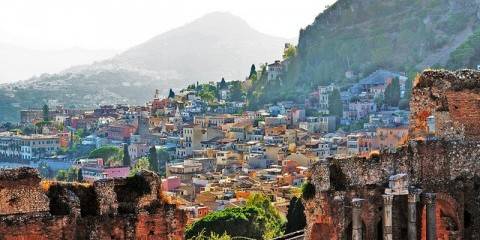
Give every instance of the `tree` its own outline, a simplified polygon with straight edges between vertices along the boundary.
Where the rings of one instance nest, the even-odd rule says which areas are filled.
[[[43,109],[42,107],[43,116],[43,120],[44,122],[48,122],[49,120],[49,108],[47,104],[44,104]]]
[[[136,174],[142,170],[150,170],[150,164],[149,159],[150,158],[144,157],[138,159],[130,171],[129,175],[132,176]]]
[[[79,179],[79,172],[77,168],[72,167],[67,170],[60,170],[57,172],[56,179],[59,181],[67,181],[71,182],[75,181]],[[82,180],[83,178],[83,172],[82,174]]]
[[[240,81],[233,81],[231,86],[230,100],[232,101],[236,101],[238,102],[243,101],[244,92],[241,85]]]
[[[281,216],[277,209],[273,206],[270,199],[266,196],[262,194],[256,193],[248,197],[246,204],[247,207],[255,207],[261,209],[263,215],[266,219],[266,229],[264,235],[264,239],[272,239],[279,236],[283,235],[282,227],[285,221]]]
[[[221,81],[218,87],[220,89],[224,89],[228,88],[228,86],[223,76],[221,80]]]
[[[156,148],[157,147],[153,146],[149,149],[149,163],[152,171],[158,172],[159,168],[158,165],[158,161]]]
[[[288,47],[285,48],[283,56],[283,59],[288,59],[295,56],[296,54],[297,49],[296,46],[292,45],[293,44],[288,44]]]
[[[185,238],[190,239],[203,233],[208,236],[213,233],[217,235],[224,233],[232,237],[240,237],[256,239],[268,239],[265,237],[266,227],[266,220],[262,213],[261,209],[254,207],[240,207],[236,208],[229,208],[224,210],[212,212],[201,219],[188,226],[185,232]]]
[[[223,235],[217,234],[213,232],[212,231],[210,235],[206,235],[204,230],[199,234],[187,240],[231,240],[232,238],[224,232]]]
[[[330,115],[336,116],[338,120],[339,119],[342,118],[343,114],[343,104],[341,98],[340,92],[338,89],[334,89],[329,95],[328,101],[329,105],[329,111]]]
[[[128,144],[123,144],[123,165],[126,166],[130,167],[131,163],[131,161],[128,149]]]
[[[304,183],[301,188],[302,193],[302,197],[304,200],[308,200],[314,197],[316,193],[315,186],[309,181],[308,181]]]
[[[83,172],[81,168],[79,168],[77,174],[77,182],[83,182],[84,178],[83,180]]]
[[[290,203],[288,207],[287,216],[287,221],[286,228],[285,232],[286,234],[298,231],[304,229],[306,225],[306,217],[304,211],[304,206],[301,199],[296,197],[293,197],[290,201]]]
[[[96,149],[91,152],[90,153],[88,157],[91,158],[102,158],[107,165],[120,165],[122,164],[121,160],[123,159],[123,151],[119,148],[115,146],[103,146],[101,147]]]
[[[170,88],[168,98],[172,98],[171,99],[175,98],[175,94],[173,90],[171,89]]]
[[[257,72],[256,71],[256,67],[253,63],[251,66],[250,73],[248,78],[254,80],[256,79]]]
[[[66,171],[62,169],[63,170],[59,170],[57,173],[56,177],[55,177],[57,181],[66,181],[67,179],[67,173]]]
[[[386,88],[385,91],[385,103],[389,106],[394,107],[398,107],[400,99],[400,87],[399,80],[396,76]]]
[[[164,175],[166,170],[166,165],[170,160],[170,156],[166,150],[165,149],[161,149],[157,151],[157,157],[159,165],[158,166],[158,172],[160,175]]]

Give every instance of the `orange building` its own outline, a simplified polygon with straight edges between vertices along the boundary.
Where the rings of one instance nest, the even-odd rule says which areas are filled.
[[[383,150],[384,150],[388,149],[393,150],[397,147],[404,144],[407,140],[408,136],[408,127],[393,127],[391,128],[377,128],[376,135],[377,141],[377,145],[378,149]]]

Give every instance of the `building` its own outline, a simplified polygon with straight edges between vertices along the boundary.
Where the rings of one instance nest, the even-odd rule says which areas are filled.
[[[130,157],[132,160],[136,160],[141,157],[147,156],[149,153],[149,149],[150,149],[149,145],[140,143],[133,143],[128,146],[128,150]]]
[[[329,111],[329,97],[331,93],[335,90],[335,85],[331,84],[327,86],[319,86],[318,89],[318,100],[319,98],[318,109],[319,113],[322,114],[326,115],[330,114]]]
[[[106,131],[107,137],[108,139],[118,141],[124,141],[130,138],[132,134],[134,134],[137,128],[133,125],[127,124],[112,124],[108,126],[107,127]]]
[[[270,81],[279,79],[283,73],[283,66],[280,60],[277,60],[273,63],[268,65],[267,68],[267,80]]]
[[[404,126],[400,126],[402,127],[385,127],[377,128],[376,133],[376,140],[377,148],[381,150],[394,150],[401,145],[405,143],[408,137],[408,127]]]

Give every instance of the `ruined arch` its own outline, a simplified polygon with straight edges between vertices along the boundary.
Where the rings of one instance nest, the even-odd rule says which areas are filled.
[[[459,211],[460,207],[456,200],[446,193],[437,193],[436,198],[436,226],[437,238],[442,239],[450,239],[451,234],[456,235],[463,233],[463,223],[460,218]],[[422,239],[426,239],[426,207],[422,207],[421,217]]]
[[[376,230],[375,232],[376,234],[375,239],[380,240],[384,239],[383,238],[383,219],[380,218],[377,222],[376,226]]]

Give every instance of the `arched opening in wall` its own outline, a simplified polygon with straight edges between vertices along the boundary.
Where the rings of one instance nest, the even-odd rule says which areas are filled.
[[[332,226],[329,225],[324,223],[315,223],[312,228],[310,236],[310,239],[315,240],[327,240],[335,238],[334,233],[333,235],[333,230]]]
[[[457,237],[462,231],[459,216],[458,209],[458,205],[455,200],[447,194],[441,193],[437,193],[436,202],[435,216],[436,224],[437,238],[442,239],[450,239],[452,235]],[[421,213],[421,221],[422,225],[421,229],[422,239],[426,239],[427,219],[426,220],[427,211],[425,206]],[[463,235],[467,236],[465,235],[466,231]]]
[[[362,221],[362,239],[367,239],[366,236],[366,232],[367,232],[366,228],[366,224]]]
[[[407,216],[408,210],[408,197],[404,195],[399,195],[394,197],[393,201],[392,210],[392,234],[399,237],[399,239],[407,239],[408,237],[408,214]]]
[[[376,238],[374,239],[381,240],[383,239],[383,221],[381,218],[381,221],[380,219],[376,225]]]
[[[471,214],[466,209],[464,212],[464,228],[467,229],[471,227],[473,222],[473,218]]]
[[[329,167],[330,175],[330,183],[332,188],[338,191],[341,191],[346,190],[346,184],[347,182],[346,177],[342,170],[340,166],[333,164]]]
[[[342,240],[351,240],[352,238],[352,223],[350,222],[347,226],[343,234]]]
[[[469,211],[465,210],[464,213],[463,217],[464,219],[464,230],[463,234],[465,237],[465,239],[471,239],[466,236],[472,236],[472,232],[473,228],[472,227],[474,223],[474,219],[472,215]],[[466,206],[465,207],[466,209]]]

